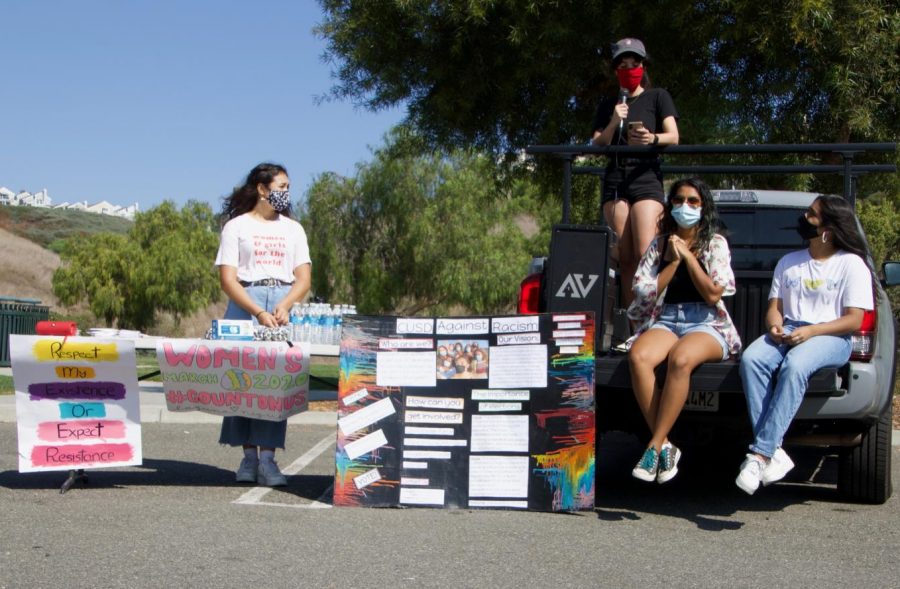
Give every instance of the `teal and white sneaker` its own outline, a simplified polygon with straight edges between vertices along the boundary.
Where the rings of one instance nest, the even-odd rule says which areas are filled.
[[[678,471],[677,466],[681,456],[681,451],[671,443],[667,442],[662,447],[659,457],[659,462],[656,481],[661,484],[666,483],[677,475]]]
[[[659,455],[656,449],[651,446],[646,449],[640,460],[631,472],[634,477],[647,482],[652,482],[656,479],[659,462]]]

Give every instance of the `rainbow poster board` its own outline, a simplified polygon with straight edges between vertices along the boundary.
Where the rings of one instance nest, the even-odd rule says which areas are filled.
[[[10,355],[16,399],[19,459],[19,472],[32,472],[140,465],[142,460],[139,391],[135,368],[136,362],[133,341],[80,337],[10,335]]]
[[[218,340],[162,339],[157,344],[157,354],[169,412],[199,411],[224,416],[240,416],[279,422],[307,409],[309,388],[310,344],[305,342],[290,345],[286,342],[223,341]]]
[[[398,506],[444,508],[572,511],[593,509],[595,478],[594,319],[592,312],[517,316],[460,317],[405,317],[345,316],[341,344],[334,504],[340,506]]]

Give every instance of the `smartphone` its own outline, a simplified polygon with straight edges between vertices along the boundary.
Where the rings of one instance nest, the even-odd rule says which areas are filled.
[[[632,121],[627,123],[629,124],[628,125],[629,131],[635,131],[643,128],[644,126],[642,122],[640,121]]]

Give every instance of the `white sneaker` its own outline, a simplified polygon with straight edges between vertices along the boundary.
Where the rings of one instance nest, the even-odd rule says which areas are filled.
[[[258,485],[272,487],[287,486],[286,478],[279,469],[275,461],[261,460],[258,465],[257,478]]]
[[[751,495],[758,489],[765,466],[764,461],[754,454],[747,454],[745,459],[741,465],[739,474],[736,479],[735,483],[739,488],[748,494]]]
[[[767,465],[763,469],[761,477],[761,482],[766,486],[782,479],[796,465],[782,448],[778,448]]]
[[[236,474],[236,482],[243,483],[256,483],[259,461],[245,457],[242,460]]]

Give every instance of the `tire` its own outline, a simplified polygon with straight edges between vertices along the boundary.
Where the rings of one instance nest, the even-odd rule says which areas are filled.
[[[875,504],[884,504],[892,494],[891,473],[891,440],[892,430],[891,405],[889,404],[876,423],[863,433],[862,442],[858,447],[846,449],[840,456],[838,479],[838,492],[846,498],[853,501]]]

